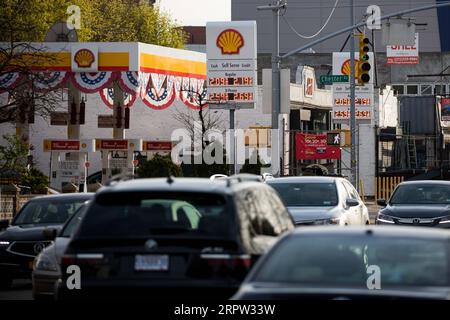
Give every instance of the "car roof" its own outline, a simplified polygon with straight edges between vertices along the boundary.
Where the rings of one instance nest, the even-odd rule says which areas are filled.
[[[333,183],[344,178],[339,177],[317,176],[293,176],[289,177],[285,177],[275,178],[267,181],[268,184],[283,183]]]
[[[346,227],[338,226],[314,226],[316,227],[300,228],[295,229],[290,235],[295,237],[298,236],[334,236],[339,237],[368,236],[370,235],[378,237],[403,238],[409,238],[435,240],[450,240],[450,233],[446,230],[442,229],[418,227],[404,226],[344,226]]]
[[[100,194],[114,192],[190,192],[226,194],[231,194],[245,187],[250,187],[258,185],[264,186],[264,184],[260,182],[246,181],[237,183],[223,179],[210,180],[209,178],[145,178],[143,179],[136,179],[117,182],[105,187],[103,187],[96,193]]]
[[[450,186],[450,181],[442,180],[416,180],[414,181],[405,181],[399,184],[400,185],[440,185],[446,185]]]
[[[65,194],[47,195],[37,196],[30,199],[29,201],[44,201],[63,200],[68,200],[85,199],[87,200],[93,198],[94,194],[95,193],[63,193]]]

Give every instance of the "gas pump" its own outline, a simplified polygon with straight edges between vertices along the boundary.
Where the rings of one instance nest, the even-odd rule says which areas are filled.
[[[134,175],[134,169],[135,165],[134,160],[134,153],[138,151],[142,151],[142,139],[96,139],[96,150],[101,151],[102,153],[102,184],[104,184],[115,174],[130,174]]]
[[[43,141],[44,152],[51,152],[50,161],[50,187],[61,192],[68,183],[72,185],[79,191],[88,191],[86,190],[79,190],[80,185],[83,184],[87,189],[86,177],[87,179],[86,164],[89,152],[95,152],[95,142],[93,139],[79,140],[47,140],[49,139]],[[78,154],[78,159],[73,160],[73,154]]]

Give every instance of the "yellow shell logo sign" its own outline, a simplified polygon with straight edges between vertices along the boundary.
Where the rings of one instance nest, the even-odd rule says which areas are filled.
[[[242,35],[237,30],[231,29],[226,29],[220,33],[217,39],[216,43],[217,47],[221,49],[222,54],[239,54],[240,50],[244,45],[244,39]]]
[[[81,49],[76,52],[74,56],[74,60],[80,68],[89,68],[95,60],[95,56],[91,50],[87,49]]]
[[[343,63],[341,69],[341,73],[344,75],[348,75],[349,77],[351,73],[350,70],[351,70],[350,65],[350,58]],[[359,60],[355,60],[355,78],[358,78],[359,76]]]

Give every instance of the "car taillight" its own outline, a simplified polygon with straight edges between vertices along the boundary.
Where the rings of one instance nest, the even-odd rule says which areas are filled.
[[[252,263],[250,255],[242,254],[243,255],[220,254],[202,254],[201,257],[203,259],[211,266],[226,266],[237,267],[241,266],[246,268],[250,268]]]

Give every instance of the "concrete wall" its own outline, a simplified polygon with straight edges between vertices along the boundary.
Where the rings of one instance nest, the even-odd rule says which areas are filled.
[[[307,1],[303,0],[287,0],[287,9],[280,20],[280,49],[282,54],[313,41],[309,39],[304,39],[296,35],[289,27],[284,18],[299,33],[305,36],[314,35],[325,23],[336,1],[330,0]],[[257,11],[257,6],[270,4],[269,0],[232,0],[232,20],[256,20],[258,28],[258,52],[265,53],[271,52],[272,41],[272,11]],[[426,23],[428,26],[421,26],[419,43],[421,52],[441,52],[440,38],[437,9],[412,14],[416,23]],[[355,5],[355,20],[360,21],[369,5],[376,4],[382,8],[382,14],[392,13],[429,4],[434,4],[436,0],[426,0],[422,1],[412,0],[395,1],[391,0],[356,0]],[[329,23],[317,38],[346,27],[350,25],[350,14],[347,0],[341,0]],[[338,51],[345,42],[347,35],[342,35],[315,46],[311,49],[319,53]],[[381,47],[381,32],[379,31],[374,33],[377,46],[377,51],[384,52],[385,48]],[[449,36],[445,34],[441,36]]]

